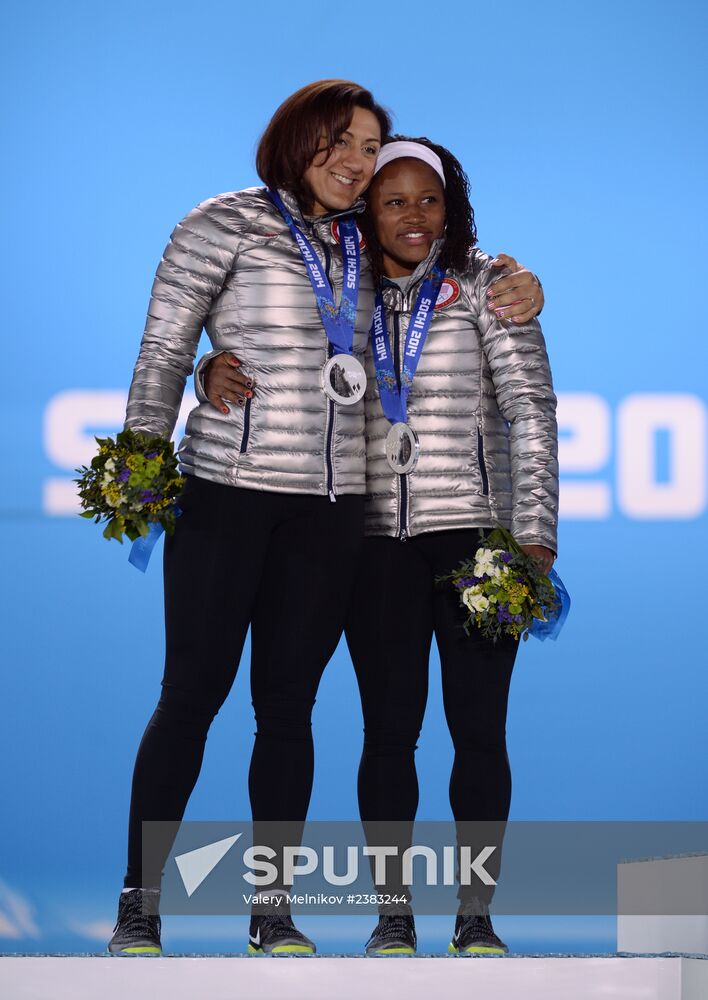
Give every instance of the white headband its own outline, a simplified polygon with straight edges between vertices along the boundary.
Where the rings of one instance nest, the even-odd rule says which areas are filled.
[[[374,173],[378,173],[386,164],[399,158],[409,157],[419,159],[425,162],[436,171],[440,178],[444,188],[446,184],[443,166],[440,157],[430,148],[420,143],[407,141],[395,141],[383,145],[379,152]]]

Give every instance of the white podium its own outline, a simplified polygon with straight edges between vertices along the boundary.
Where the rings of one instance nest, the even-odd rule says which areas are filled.
[[[0,996],[5,1000],[149,1000],[335,1000],[389,1000],[393,997],[420,1000],[441,997],[451,1000],[617,1000],[705,1000],[708,996],[708,959],[673,956],[647,957],[578,957],[524,956],[461,958],[432,957],[368,959],[361,957],[263,958],[204,956],[154,958],[0,956]]]

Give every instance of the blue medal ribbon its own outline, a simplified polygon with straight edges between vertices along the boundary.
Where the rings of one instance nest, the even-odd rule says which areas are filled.
[[[337,353],[352,354],[358,297],[360,268],[360,253],[358,232],[354,220],[349,216],[338,221],[344,268],[343,284],[340,305],[336,306],[333,290],[318,255],[298,226],[277,191],[268,190],[268,195],[288,226],[303,259],[315,296],[318,308],[328,340]]]
[[[400,382],[400,388],[395,370],[386,321],[385,308],[381,289],[377,293],[371,335],[377,383],[384,413],[391,423],[407,423],[407,401],[427,336],[436,303],[446,272],[436,264],[429,272],[419,292],[407,331]]]

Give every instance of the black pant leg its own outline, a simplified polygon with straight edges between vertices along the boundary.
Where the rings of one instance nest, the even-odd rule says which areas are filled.
[[[249,775],[249,791],[254,821],[254,843],[269,845],[275,852],[273,862],[279,870],[278,881],[280,888],[287,882],[282,873],[282,847],[299,845],[311,795],[314,764],[311,716],[321,676],[342,635],[363,535],[363,496],[344,495],[334,503],[323,497],[304,497],[273,532],[253,616],[251,639],[251,688],[257,728]]]
[[[428,687],[428,665],[432,635],[432,577],[414,545],[389,537],[371,537],[366,539],[346,631],[347,641],[358,680],[364,719],[364,744],[358,778],[359,807],[368,845],[393,844],[398,848],[397,860],[389,859],[386,866],[386,884],[377,886],[379,893],[410,897],[408,887],[403,885],[400,859],[412,840],[413,825],[418,804],[418,784],[415,763],[415,752],[426,706]]]
[[[418,789],[414,756],[427,701],[429,656],[433,630],[432,607],[432,581],[427,567],[414,546],[386,535],[365,538],[356,586],[346,627],[346,638],[358,681],[364,721],[364,744],[358,781],[360,813],[363,820],[408,820],[414,818],[418,802]]]
[[[167,830],[165,843],[156,846],[150,855],[149,871],[143,872],[142,827],[143,820],[180,821],[200,771],[208,729],[232,686],[245,639],[271,531],[272,505],[253,493],[189,476],[180,503],[183,513],[178,519],[174,535],[166,538],[164,557],[166,652],[161,696],[139,746],[133,777],[129,826],[128,864],[125,887],[157,885],[172,840]]]
[[[496,879],[501,863],[501,841],[511,802],[511,775],[506,744],[506,720],[510,682],[519,644],[514,638],[503,637],[494,642],[485,638],[474,628],[467,635],[462,627],[465,613],[451,585],[436,589],[435,604],[435,633],[441,660],[444,708],[455,751],[450,783],[450,802],[458,829],[458,842],[468,845],[473,858],[492,838],[499,846],[484,867]],[[475,530],[441,532],[422,537],[435,575],[444,575],[473,554],[480,544],[479,533]],[[494,888],[477,885],[475,890],[461,888],[461,896],[473,895],[490,900]],[[489,826],[475,830],[474,823],[487,822]]]

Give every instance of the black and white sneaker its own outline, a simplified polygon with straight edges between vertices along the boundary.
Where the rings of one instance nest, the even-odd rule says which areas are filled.
[[[366,956],[413,956],[416,950],[417,942],[413,915],[398,914],[396,915],[380,915],[378,923],[365,947]]]
[[[315,944],[295,927],[290,914],[252,915],[249,930],[248,953],[254,955],[314,955],[316,951]]]
[[[458,914],[453,937],[447,951],[452,954],[463,955],[490,954],[504,954],[509,951],[508,947],[494,932],[489,915],[488,914]]]
[[[118,915],[113,936],[107,946],[108,953],[115,955],[147,955],[158,956],[162,954],[160,935],[161,931],[161,921],[158,911],[160,893],[158,889],[141,889],[137,888],[120,894],[118,908]]]

